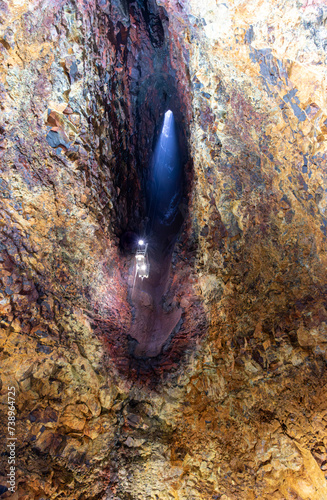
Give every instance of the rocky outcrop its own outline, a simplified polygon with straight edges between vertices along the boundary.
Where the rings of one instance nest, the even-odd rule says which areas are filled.
[[[326,9],[321,1],[274,3],[266,0],[216,3],[195,0],[131,2],[107,1],[16,2],[1,2],[1,99],[1,271],[0,324],[2,443],[6,438],[7,386],[16,387],[17,492],[1,498],[25,499],[193,499],[250,500],[254,498],[320,500],[327,497],[326,388],[326,180]],[[145,211],[143,195],[150,157],[159,133],[163,113],[171,107],[179,124],[187,189],[181,209],[186,219],[173,255],[168,288],[162,307],[169,312],[182,308],[180,328],[153,360],[131,358],[129,333],[134,313],[130,300],[131,249],[128,240],[141,226]],[[5,486],[8,456],[2,447],[0,484]]]

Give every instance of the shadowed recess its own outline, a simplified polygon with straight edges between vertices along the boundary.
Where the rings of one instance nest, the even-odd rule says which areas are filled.
[[[149,207],[148,210],[148,217],[146,234],[150,239],[157,252],[167,253],[171,248],[175,240],[183,220],[179,208],[183,187],[182,178],[182,168],[181,159],[174,116],[170,109],[165,114],[162,130],[154,152],[148,186],[147,199]]]
[[[132,302],[135,308],[135,318],[129,335],[137,342],[132,342],[132,354],[137,357],[154,357],[159,355],[163,346],[171,335],[177,330],[181,319],[182,310],[177,306],[168,312],[163,309],[162,298],[166,292],[169,285],[170,265],[175,242],[183,222],[183,218],[180,208],[180,204],[183,188],[182,164],[174,116],[172,111],[168,110],[165,114],[161,132],[152,159],[147,192],[148,215],[144,237],[148,244],[149,252],[150,272],[149,277],[143,280],[137,277],[131,293]]]

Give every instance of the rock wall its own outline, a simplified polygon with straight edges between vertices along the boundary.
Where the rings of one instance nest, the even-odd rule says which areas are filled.
[[[177,434],[181,445],[189,442],[183,464],[193,479],[193,498],[277,498],[317,499],[326,497],[326,442],[324,418],[326,393],[326,162],[326,7],[320,2],[212,2],[163,2],[173,21],[170,26],[171,37],[188,49],[193,111],[191,139],[195,173],[195,185],[191,212],[194,233],[198,236],[199,246],[196,266],[203,299],[210,322],[208,337],[202,344],[191,378],[193,389],[188,388],[187,404]]]
[[[149,2],[15,1],[0,2],[1,98],[1,267],[0,336],[1,442],[6,439],[7,386],[15,386],[17,393],[17,493],[2,496],[17,499],[124,499],[319,500],[327,497],[326,378],[327,316],[325,296],[326,248],[326,22],[327,12],[323,2],[209,1],[188,0]],[[130,258],[119,251],[119,238],[124,231],[136,231],[145,215],[142,197],[148,162],[161,119],[168,106],[173,110],[190,147],[195,173],[188,166],[190,212],[173,258],[167,309],[177,302],[183,309],[183,324],[171,347],[152,365],[141,366],[128,358],[128,333],[133,316],[128,297]],[[6,485],[7,455],[2,447],[0,484]]]

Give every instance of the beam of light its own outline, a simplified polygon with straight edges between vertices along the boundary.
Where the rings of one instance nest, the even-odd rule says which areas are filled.
[[[171,129],[173,120],[173,114],[171,110],[168,110],[165,114],[163,127],[162,132],[163,135],[168,138],[171,133]]]
[[[153,168],[153,173],[156,180],[161,184],[163,189],[169,182],[169,178],[174,177],[178,169],[177,162],[178,164],[178,148],[175,124],[174,116],[172,111],[168,110],[164,116],[164,121],[159,139],[155,150]]]
[[[148,211],[148,216],[150,223],[150,233],[157,223],[157,230],[161,227],[168,227],[173,224],[178,212],[178,206],[180,199],[182,188],[182,167],[178,136],[178,132],[173,112],[169,109],[164,115],[163,123],[159,137],[157,142],[152,160],[151,169],[151,180],[149,184],[149,195],[150,203]]]

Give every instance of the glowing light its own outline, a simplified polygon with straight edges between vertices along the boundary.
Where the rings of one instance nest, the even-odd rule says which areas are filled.
[[[141,246],[145,245],[144,244],[144,239],[143,241],[142,239],[138,241],[138,244]]]
[[[146,269],[146,265],[142,265],[141,268],[141,269],[145,271]]]
[[[173,114],[171,110],[168,110],[165,114],[164,123],[162,133],[165,137],[168,137],[169,135],[170,130],[173,118]]]

